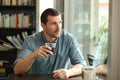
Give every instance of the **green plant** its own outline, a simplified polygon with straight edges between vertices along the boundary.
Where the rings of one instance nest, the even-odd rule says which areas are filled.
[[[98,45],[98,41],[99,42],[102,35],[107,34],[108,34],[108,20],[104,17],[103,16],[100,22],[100,26],[98,28],[98,33],[94,35],[96,36],[93,37],[94,44],[97,45]]]
[[[104,17],[103,16],[100,22],[100,25],[98,29],[98,34],[95,35],[93,39],[95,46],[97,47],[96,52],[96,56],[95,57],[100,61],[98,62],[103,63],[105,59],[108,54],[108,20]]]

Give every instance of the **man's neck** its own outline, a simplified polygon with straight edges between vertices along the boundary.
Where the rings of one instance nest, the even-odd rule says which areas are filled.
[[[53,42],[58,38],[54,38],[49,36],[43,32],[43,35],[44,37],[47,42]]]

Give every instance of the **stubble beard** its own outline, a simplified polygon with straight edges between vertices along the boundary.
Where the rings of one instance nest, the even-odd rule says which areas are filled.
[[[52,38],[56,38],[60,37],[61,31],[57,36],[55,33],[51,34],[48,32],[47,31],[47,35],[48,35]]]

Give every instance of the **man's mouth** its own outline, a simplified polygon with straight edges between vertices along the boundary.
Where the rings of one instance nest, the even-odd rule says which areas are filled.
[[[54,33],[59,34],[60,34],[60,31],[57,31]]]

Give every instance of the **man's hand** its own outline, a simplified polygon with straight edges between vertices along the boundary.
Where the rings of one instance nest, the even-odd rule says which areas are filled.
[[[59,78],[64,79],[69,78],[69,75],[68,70],[62,69],[60,69],[53,72],[53,77],[55,78]]]
[[[53,72],[53,77],[55,78],[59,78],[64,79],[69,78],[69,77],[78,75],[82,74],[82,66],[84,65],[78,64],[75,65],[71,68],[67,70],[65,69],[59,69]]]
[[[107,65],[103,64],[102,64],[96,67],[96,73],[103,74],[107,74],[108,70],[107,72]]]
[[[46,45],[42,45],[44,46],[40,46],[40,48],[39,48],[33,52],[35,58],[37,58],[41,56],[42,57],[48,57],[48,54],[53,54],[52,50],[51,52],[52,48]]]

